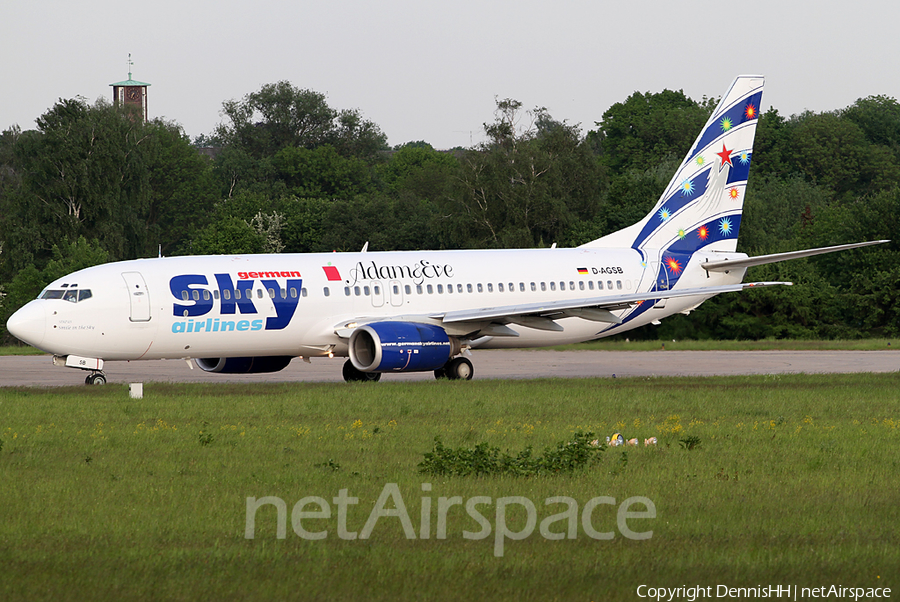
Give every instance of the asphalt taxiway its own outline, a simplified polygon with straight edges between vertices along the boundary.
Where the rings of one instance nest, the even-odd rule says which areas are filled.
[[[580,351],[522,350],[477,350],[471,355],[476,379],[520,379],[554,377],[572,378],[593,377],[692,376],[767,374],[889,372],[900,371],[900,349],[890,351]],[[296,359],[283,371],[269,374],[239,375],[206,373],[195,366],[190,369],[186,360],[160,360],[125,362],[107,362],[104,368],[109,383],[168,382],[248,383],[255,382],[342,382],[341,370],[344,358],[315,358],[309,363]],[[0,386],[61,386],[82,384],[87,373],[78,370],[53,366],[50,356],[0,356]],[[427,380],[433,379],[433,374],[427,373],[385,374],[381,382]]]

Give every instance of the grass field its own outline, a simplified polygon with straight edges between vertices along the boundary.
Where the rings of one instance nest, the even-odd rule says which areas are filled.
[[[900,587],[900,373],[873,375],[808,375],[702,378],[619,379],[283,385],[201,385],[145,384],[143,400],[130,400],[124,386],[0,389],[0,600],[78,599],[637,600],[637,586],[729,585],[733,587],[766,585]],[[657,446],[615,447],[598,453],[599,461],[575,472],[524,477],[424,475],[417,469],[438,435],[446,446],[472,448],[482,441],[514,455],[532,445],[535,455],[580,431],[659,439]],[[379,496],[389,494],[392,482],[408,513],[414,538],[407,538],[400,516],[384,516],[360,539]],[[638,495],[655,505],[656,518],[627,518],[627,529],[653,535],[641,541],[625,537],[616,516],[621,503]],[[287,534],[279,540],[275,505],[256,510],[254,539],[246,539],[247,499],[268,496],[285,501]],[[497,515],[498,499],[516,496],[532,501],[538,514],[531,534],[521,539],[501,538],[502,556],[497,555],[497,528],[527,534],[526,505],[509,504],[503,521]],[[492,530],[482,539],[466,539],[463,534],[486,531],[463,504],[446,508],[446,538],[438,539],[439,506],[455,496],[465,503],[482,495],[492,502],[473,506]],[[312,495],[330,505],[331,517],[291,522],[293,505]],[[540,533],[540,524],[568,509],[565,504],[544,504],[547,498],[565,496],[578,503],[574,520],[556,517],[548,531],[576,536],[552,541]],[[587,503],[601,495],[616,500],[594,507],[587,527],[614,535],[609,541],[590,538],[581,516]],[[359,500],[338,517],[340,491]],[[296,535],[294,526],[327,535],[317,541]],[[379,508],[396,509],[397,494]],[[341,538],[341,529],[357,533],[357,539]],[[322,510],[314,502],[297,511]]]

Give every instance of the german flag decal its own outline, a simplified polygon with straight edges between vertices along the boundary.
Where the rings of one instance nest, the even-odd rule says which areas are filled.
[[[578,267],[577,270],[579,274],[587,274],[589,273],[587,268],[585,267]]]

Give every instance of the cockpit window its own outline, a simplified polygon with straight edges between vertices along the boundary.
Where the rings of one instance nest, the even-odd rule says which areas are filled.
[[[60,299],[74,303],[86,300],[92,297],[91,289],[83,289],[79,290],[72,288],[60,290],[47,289],[39,297],[39,299]]]

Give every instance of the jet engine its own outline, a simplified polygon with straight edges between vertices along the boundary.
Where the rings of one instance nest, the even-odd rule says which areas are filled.
[[[449,337],[444,329],[438,326],[420,323],[383,321],[366,324],[355,329],[349,338],[349,353],[353,366],[363,372],[414,371],[426,371],[439,369],[444,366],[451,357],[459,353],[460,346],[458,341]]]
[[[197,358],[196,362],[203,371],[227,374],[241,374],[277,372],[285,368],[293,358],[289,356],[264,356],[262,357],[240,357],[218,358]]]

